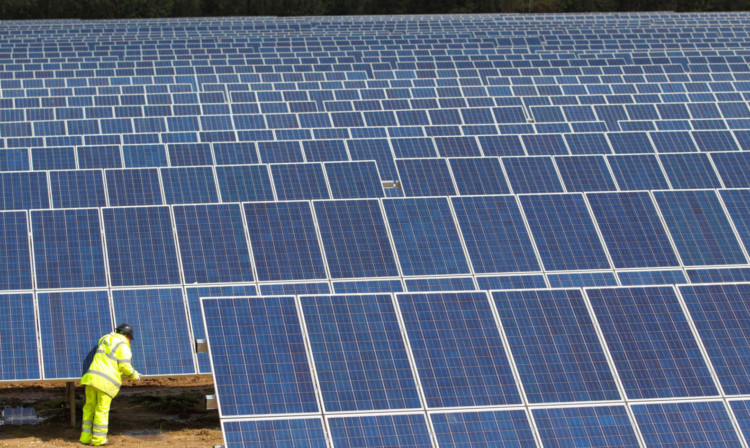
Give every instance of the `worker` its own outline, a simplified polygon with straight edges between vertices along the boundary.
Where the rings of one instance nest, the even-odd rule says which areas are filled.
[[[122,323],[116,328],[115,332],[102,336],[99,340],[95,355],[88,370],[81,379],[81,384],[85,386],[86,401],[83,410],[82,432],[80,438],[81,443],[99,446],[108,444],[107,437],[109,413],[111,402],[119,391],[124,376],[136,381],[140,380],[140,375],[131,365],[131,351],[130,344],[133,339],[133,327],[127,323]]]

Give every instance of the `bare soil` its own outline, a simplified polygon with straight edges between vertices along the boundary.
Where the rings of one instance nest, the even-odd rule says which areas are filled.
[[[213,384],[211,375],[194,375],[169,378],[145,379],[137,383],[126,383],[112,403],[109,425],[109,439],[114,446],[124,448],[147,447],[161,448],[198,447],[211,447],[223,444],[218,412],[205,410],[205,395],[213,393]],[[43,422],[33,425],[0,425],[0,448],[33,447],[80,447],[81,409],[85,400],[83,387],[76,385],[76,427],[70,427],[70,412],[65,396],[65,382],[34,382],[28,383],[0,383],[0,408],[21,406],[34,407],[38,416],[47,418]]]

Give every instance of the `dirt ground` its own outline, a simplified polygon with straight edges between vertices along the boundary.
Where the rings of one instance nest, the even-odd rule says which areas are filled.
[[[109,439],[114,446],[123,448],[150,447],[158,448],[209,447],[224,445],[217,411],[205,411],[204,395],[213,394],[212,376],[208,375],[196,375],[173,378],[145,379],[138,383],[126,383],[111,405]],[[77,384],[76,391],[76,427],[71,427],[69,423],[70,414],[65,398],[65,382],[41,382],[33,383],[0,384],[0,408],[21,406],[34,407],[39,417],[46,417],[45,421],[32,425],[0,425],[0,448],[30,447],[80,447],[81,409],[84,403],[84,388]]]

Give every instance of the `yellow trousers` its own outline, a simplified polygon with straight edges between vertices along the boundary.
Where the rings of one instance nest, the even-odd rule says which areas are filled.
[[[85,390],[86,401],[83,408],[82,431],[80,438],[80,442],[84,444],[90,444],[96,446],[101,445],[107,441],[108,423],[109,414],[112,398],[105,393],[94,387],[86,385]]]

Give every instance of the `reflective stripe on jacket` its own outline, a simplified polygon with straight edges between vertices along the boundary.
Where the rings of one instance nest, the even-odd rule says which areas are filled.
[[[118,394],[121,385],[123,376],[132,378],[135,372],[131,364],[132,355],[129,341],[126,336],[116,333],[111,333],[101,337],[94,357],[89,369],[82,377],[81,384],[93,386],[113,398]]]

